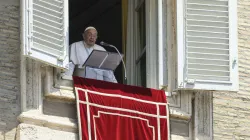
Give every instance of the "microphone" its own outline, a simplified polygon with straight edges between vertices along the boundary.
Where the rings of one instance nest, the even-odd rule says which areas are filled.
[[[102,41],[100,43],[101,45],[110,47],[115,48],[119,55],[120,55],[122,63],[123,63],[124,73],[125,81],[125,85],[127,81],[126,67],[125,64],[123,60],[123,58],[120,53],[118,49],[114,46],[110,44],[106,43]]]
[[[104,46],[109,46],[110,48],[111,45],[102,41],[99,43]]]

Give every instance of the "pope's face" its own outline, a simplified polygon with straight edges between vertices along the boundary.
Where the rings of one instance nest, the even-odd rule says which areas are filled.
[[[87,45],[91,47],[94,46],[95,42],[96,44],[97,35],[97,31],[94,29],[91,29],[87,30],[84,34],[84,40]]]

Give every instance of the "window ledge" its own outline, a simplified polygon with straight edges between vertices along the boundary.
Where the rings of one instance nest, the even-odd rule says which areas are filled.
[[[73,92],[73,88],[71,87],[64,87],[60,86],[60,89],[58,89],[54,88],[53,92],[52,92],[45,94],[45,98],[49,100],[55,100],[63,102],[71,103],[75,103],[76,97],[75,98],[75,93]],[[184,121],[190,121],[191,117],[191,114],[189,114],[185,112],[178,110],[170,108],[170,118],[176,119]]]
[[[56,130],[64,131],[68,132],[72,132],[77,133],[78,131],[78,129],[77,120],[73,119],[71,119],[64,117],[51,116],[38,113],[38,111],[36,110],[32,110],[25,112],[21,114],[18,118],[18,119],[21,123],[37,125],[38,126],[47,127]]]
[[[174,109],[170,109],[170,118],[171,118],[184,121],[188,121],[188,123],[191,119],[191,114],[189,114],[185,112]]]
[[[48,93],[45,94],[45,98],[47,99],[54,100],[59,100],[63,102],[74,103],[75,103],[75,95],[73,91],[73,88],[71,87],[64,87],[60,86],[60,89],[54,88],[53,88],[52,92]]]

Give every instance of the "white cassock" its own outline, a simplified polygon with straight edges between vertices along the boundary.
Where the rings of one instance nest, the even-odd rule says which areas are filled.
[[[84,41],[74,42],[70,47],[70,59],[71,63],[69,65],[69,72],[68,70],[65,74],[68,76],[72,76],[74,71],[74,69],[78,64],[78,68],[82,68],[82,67],[86,60],[93,50],[97,50],[106,51],[104,48],[96,44],[92,47],[85,47],[85,45]],[[84,75],[76,75],[79,76],[94,79],[107,81],[117,83],[117,81],[114,75],[113,71],[104,70],[87,67],[85,69]]]

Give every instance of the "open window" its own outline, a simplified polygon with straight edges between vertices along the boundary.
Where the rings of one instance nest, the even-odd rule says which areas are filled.
[[[95,26],[98,31],[98,36],[97,45],[101,41],[109,42],[117,47],[121,52],[127,56],[127,52],[135,55],[131,63],[127,63],[127,65],[136,65],[136,69],[128,70],[128,73],[136,74],[135,79],[130,77],[131,81],[129,84],[147,87],[147,81],[146,70],[147,72],[146,63],[146,48],[150,46],[147,40],[149,33],[146,23],[146,19],[149,14],[146,9],[149,9],[149,1],[143,0],[130,1],[126,0],[112,0],[108,1],[102,0],[98,1],[84,0],[55,1],[45,0],[26,0],[25,12],[27,16],[23,18],[23,37],[24,43],[23,54],[27,56],[55,67],[54,74],[58,82],[53,85],[70,85],[62,83],[71,83],[68,81],[66,82],[60,79],[61,68],[67,68],[66,65],[68,63],[69,45],[74,42],[82,40],[82,33],[87,26]],[[116,77],[120,84],[123,81],[122,64],[116,69]],[[130,34],[136,34],[136,39],[128,40]],[[136,20],[132,19],[128,14],[131,10],[133,14],[137,19]],[[128,16],[133,23],[132,25],[126,23],[129,19],[121,20]],[[115,51],[113,48],[104,48],[109,51]],[[127,49],[127,46],[135,48],[131,50]],[[127,7],[121,4],[127,4]],[[123,33],[127,31],[127,35]],[[133,44],[129,45],[129,41]],[[134,31],[131,30],[133,27]]]
[[[127,13],[128,13],[127,31],[126,46],[126,61],[128,80],[128,84],[153,88],[158,88],[157,81],[157,61],[158,63],[157,56],[157,12],[157,8],[156,1],[144,0],[128,0],[128,9]]]
[[[126,61],[128,80],[128,84],[141,86],[158,88],[158,74],[157,45],[157,1],[143,0],[101,0],[97,1],[89,0],[58,0],[54,1],[46,0],[26,0],[26,6],[24,11],[26,16],[22,18],[23,22],[22,30],[23,54],[27,56],[44,62],[58,68],[65,68],[68,61],[68,45],[76,41],[82,40],[81,34],[88,25],[96,26],[99,32],[99,38],[97,44],[101,41],[105,41],[117,46],[120,51],[126,55]],[[233,1],[181,0],[176,0],[176,8],[175,6],[176,20],[172,23],[176,30],[176,39],[173,33],[172,41],[177,40],[175,45],[164,44],[164,49],[169,51],[163,56],[171,56],[171,59],[168,58],[168,87],[173,90],[187,89],[204,90],[238,90],[237,33],[237,3]],[[120,84],[123,80],[122,65],[117,68],[116,76]],[[61,70],[57,69],[54,75],[62,81],[58,75]],[[74,10],[68,10],[68,1]],[[111,48],[104,48],[110,51],[116,51]],[[117,11],[109,11],[114,7]],[[70,38],[67,30],[70,29]],[[126,16],[127,20],[121,20]],[[176,51],[170,51],[173,47]],[[121,5],[125,3],[127,6]],[[60,82],[56,84],[60,86]]]

